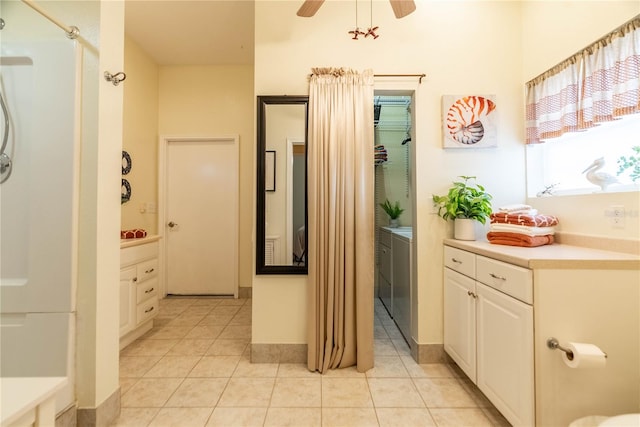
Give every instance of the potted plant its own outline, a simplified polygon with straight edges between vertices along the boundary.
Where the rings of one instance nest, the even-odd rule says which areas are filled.
[[[640,179],[640,146],[633,146],[632,149],[635,154],[628,157],[622,155],[617,161],[619,169],[618,168],[617,174],[618,176],[624,173],[629,169],[629,175],[631,179],[634,183]]]
[[[475,240],[475,231],[474,220],[484,225],[492,212],[491,204],[492,196],[486,192],[484,187],[478,183],[470,184],[468,180],[475,180],[476,176],[459,176],[463,181],[454,181],[447,194],[442,196],[434,195],[433,200],[434,204],[438,207],[438,215],[446,220],[450,219],[454,220],[454,238],[462,240]]]
[[[390,224],[389,226],[394,228],[398,226],[398,219],[400,215],[404,212],[404,209],[400,207],[398,200],[392,205],[387,198],[385,202],[380,204],[380,205],[390,218]]]

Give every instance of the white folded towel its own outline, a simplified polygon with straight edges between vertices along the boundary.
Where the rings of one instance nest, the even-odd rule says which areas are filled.
[[[532,206],[524,204],[509,204],[511,205],[507,205],[500,207],[499,206],[499,211],[502,212],[514,212],[519,211],[528,210],[532,209]]]
[[[555,227],[539,227],[519,225],[513,224],[497,223],[493,223],[489,225],[490,231],[501,232],[510,232],[523,234],[529,236],[554,235],[555,231]]]

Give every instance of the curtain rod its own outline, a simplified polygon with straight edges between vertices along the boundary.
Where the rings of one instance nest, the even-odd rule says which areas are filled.
[[[374,77],[418,77],[419,84],[421,84],[424,77],[426,77],[426,74],[422,73],[423,74],[374,74]]]
[[[66,32],[68,38],[72,39],[76,39],[79,35],[79,29],[74,26],[68,26],[59,21],[55,18],[47,13],[46,11],[36,4],[31,0],[21,0],[24,4],[30,7],[37,12],[57,26]]]
[[[375,74],[372,76],[377,77],[418,77],[419,84],[421,84],[424,77],[426,77],[426,74],[422,73],[423,74]],[[312,77],[315,74],[311,73],[308,77]]]

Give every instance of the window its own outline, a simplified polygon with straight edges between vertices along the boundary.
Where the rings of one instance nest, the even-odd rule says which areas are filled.
[[[619,182],[610,186],[607,192],[640,191],[640,180],[632,181],[628,169],[618,176],[620,156],[628,157],[635,154],[632,147],[640,145],[640,114],[634,114],[611,122],[603,123],[596,127],[583,132],[567,133],[560,137],[546,140],[545,144],[531,144],[526,147],[528,186],[528,197],[535,197],[547,187],[553,185],[552,193],[556,195],[571,194],[586,194],[600,191],[600,188],[588,181],[583,171],[596,159],[604,157],[605,163],[600,172],[606,172],[615,176]]]
[[[636,191],[640,189],[640,179],[634,184],[627,171],[621,171],[620,158],[639,157],[633,148],[640,146],[640,49],[640,14],[584,49],[526,84],[526,128],[528,196],[550,194],[545,190],[553,186],[553,194],[581,194],[600,190],[599,186],[587,180],[589,167],[598,159],[597,163],[590,171],[605,172],[615,178],[606,191]]]

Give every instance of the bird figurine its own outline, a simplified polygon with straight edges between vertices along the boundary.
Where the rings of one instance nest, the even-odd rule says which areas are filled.
[[[615,176],[605,172],[597,172],[604,167],[605,162],[604,157],[601,157],[595,160],[594,160],[592,164],[581,173],[587,173],[586,177],[588,181],[600,187],[601,187],[602,191],[606,191],[608,186],[615,183],[620,183]]]

